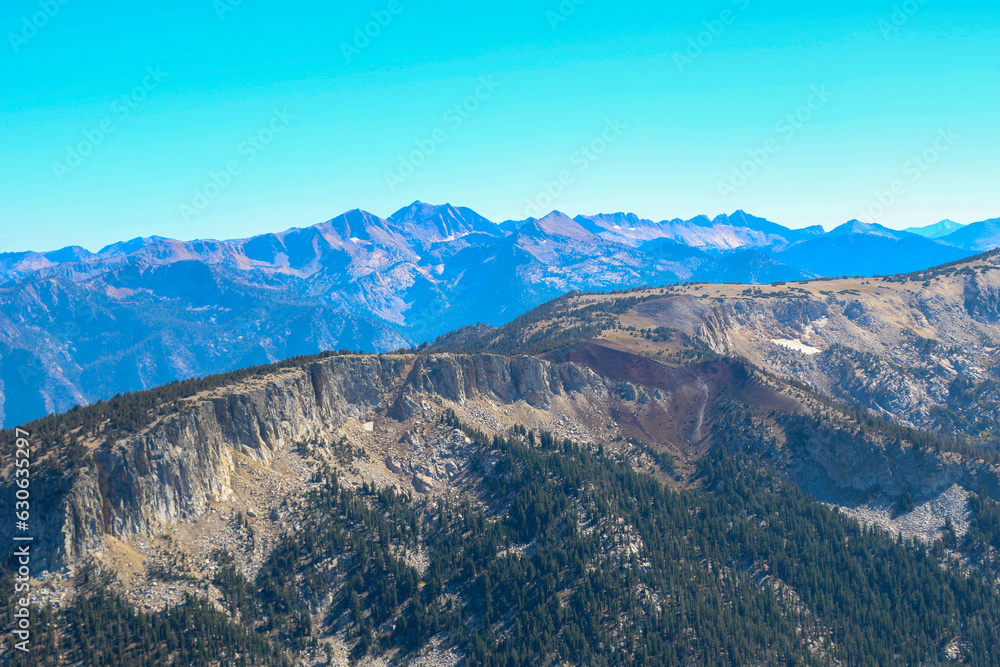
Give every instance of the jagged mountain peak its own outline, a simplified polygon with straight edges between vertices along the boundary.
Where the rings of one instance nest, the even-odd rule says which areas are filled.
[[[713,224],[713,220],[703,213],[694,217],[687,221],[690,224],[699,226],[704,227],[711,227]]]
[[[0,369],[0,421],[15,420],[171,380],[225,370],[248,359],[259,361],[378,339],[370,346],[386,350],[430,338],[470,322],[501,323],[565,292],[702,280],[712,282],[760,282],[796,280],[814,276],[871,275],[909,272],[969,255],[961,249],[912,235],[843,234],[801,239],[802,230],[790,230],[739,210],[714,222],[706,218],[653,222],[628,212],[575,217],[556,210],[541,218],[495,225],[467,208],[416,201],[385,219],[359,208],[317,225],[237,240],[184,242],[160,237],[139,238],[105,247],[102,256],[87,257],[83,249],[0,255],[0,280],[12,288],[0,297],[4,315],[15,314],[0,343],[0,359],[21,359]],[[175,273],[153,269],[183,263],[205,265],[217,286],[209,296],[190,296],[208,273],[190,265]],[[68,358],[34,351],[41,348],[64,349],[60,334],[68,326],[80,327]],[[16,369],[24,365],[46,369],[38,383],[13,394],[23,383]],[[989,243],[995,223],[983,222],[959,233],[983,232],[968,243]],[[103,314],[75,320],[73,313],[87,306]],[[39,298],[39,290],[64,291],[59,298]],[[123,353],[101,353],[108,340]],[[182,282],[192,290],[172,290],[171,281]],[[323,312],[327,321],[311,320]]]
[[[788,227],[749,213],[739,208],[732,215],[723,217],[728,217],[729,224],[737,227],[741,227],[770,234],[774,234],[791,239],[820,235],[824,233],[822,226],[817,225],[809,226],[799,229],[792,229]]]
[[[580,215],[573,218],[578,222],[582,224],[589,223],[596,223],[605,229],[610,228],[620,228],[633,229],[644,226],[657,224],[652,221],[641,217],[634,213],[616,212],[618,213],[605,213],[593,215]]]
[[[545,240],[558,239],[567,239],[580,242],[597,242],[601,239],[596,233],[561,211],[556,210],[541,218],[528,223],[523,226],[518,230],[517,234]]]
[[[325,228],[336,233],[340,239],[348,239],[371,240],[374,232],[387,232],[387,221],[369,212],[355,208],[314,228]]]
[[[388,219],[391,224],[405,234],[424,242],[437,242],[453,240],[471,234],[486,234],[490,236],[502,236],[503,232],[499,226],[467,207],[456,207],[448,203],[441,205],[429,204],[418,200],[392,214]]]

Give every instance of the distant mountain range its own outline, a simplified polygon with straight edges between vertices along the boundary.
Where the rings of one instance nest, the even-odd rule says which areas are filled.
[[[977,252],[984,252],[997,247],[1000,242],[1000,220],[996,218],[968,225],[940,239],[944,243],[967,250]]]
[[[50,252],[0,253],[0,418],[6,426],[127,391],[327,349],[389,350],[410,346],[470,323],[501,324],[554,297],[572,290],[603,290],[691,281],[767,283],[825,276],[886,274],[919,270],[1000,246],[998,220],[972,224],[935,239],[936,231],[902,232],[854,221],[826,233],[819,227],[794,230],[746,213],[655,222],[624,213],[574,217],[556,211],[543,218],[495,223],[467,208],[416,202],[385,219],[357,209],[312,227],[230,241],[202,240],[183,242],[160,237],[140,238],[111,245],[95,253],[76,246]]]
[[[923,228],[911,228],[906,231],[931,239],[936,239],[942,243],[973,252],[985,252],[1000,246],[1000,217],[966,225],[947,220]]]
[[[922,227],[913,227],[905,229],[904,231],[916,234],[926,238],[937,239],[947,236],[964,227],[961,223],[958,223],[951,220],[945,220],[938,223]]]

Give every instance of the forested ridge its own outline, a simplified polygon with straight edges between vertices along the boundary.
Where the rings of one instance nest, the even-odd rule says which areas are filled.
[[[463,501],[416,500],[391,488],[346,485],[333,468],[316,461],[312,492],[289,505],[300,519],[300,528],[282,540],[251,582],[237,571],[229,554],[218,552],[215,584],[223,594],[223,611],[199,599],[153,614],[135,612],[95,573],[83,585],[85,591],[68,610],[41,612],[35,654],[13,656],[11,664],[153,665],[290,664],[295,654],[325,660],[322,637],[336,634],[351,643],[354,658],[379,655],[402,662],[435,637],[462,650],[470,666],[579,665],[784,664],[905,665],[935,663],[949,646],[971,664],[1000,664],[1000,598],[985,572],[966,571],[935,549],[864,527],[810,498],[755,459],[754,448],[718,447],[700,462],[694,489],[672,491],[613,451],[518,428],[502,438],[475,431],[448,412],[445,424],[462,430],[477,444],[476,481]],[[1000,540],[1000,513],[995,502],[975,496],[977,520],[965,541],[970,548],[989,548]],[[409,556],[419,550],[430,559],[424,574],[413,565]],[[310,612],[330,593],[333,597],[318,615]]]
[[[103,439],[121,437],[136,433],[153,423],[160,416],[189,409],[185,402],[200,393],[235,384],[249,378],[264,376],[285,369],[305,367],[314,362],[334,356],[356,354],[346,350],[293,357],[271,364],[244,368],[224,373],[172,382],[152,389],[118,394],[106,401],[101,400],[88,405],[79,405],[62,414],[52,414],[23,425],[18,429],[30,433],[35,444],[34,455],[39,458],[51,452],[58,454],[52,464],[72,468],[81,462],[88,452],[81,442],[88,437]],[[0,430],[0,455],[11,456],[17,436],[14,428]]]
[[[624,427],[630,416],[653,412],[634,389],[645,380],[600,369],[622,411],[597,424],[599,445],[509,423],[522,405],[501,409],[502,433],[478,431],[430,394],[402,440],[296,442],[294,461],[310,467],[277,512],[283,519],[266,554],[254,553],[255,525],[240,511],[235,520],[247,544],[214,551],[203,581],[155,564],[147,576],[192,585],[183,602],[152,613],[132,606],[111,572],[83,566],[75,577],[76,598],[63,609],[35,609],[32,654],[7,651],[1,660],[13,665],[339,665],[333,645],[346,646],[350,661],[405,664],[433,647],[453,650],[471,666],[848,665],[1000,664],[1000,505],[995,501],[1000,392],[995,363],[984,351],[977,373],[941,374],[939,363],[965,370],[955,338],[908,331],[900,339],[905,359],[882,365],[880,355],[833,342],[824,350],[849,380],[877,367],[885,371],[862,389],[898,375],[900,386],[877,397],[904,398],[909,385],[940,377],[926,423],[903,420],[897,414],[809,383],[712,343],[718,323],[741,312],[779,314],[775,336],[794,337],[840,313],[851,323],[865,319],[861,283],[840,289],[825,281],[811,306],[807,283],[743,287],[738,308],[698,284],[600,293],[572,292],[499,327],[467,327],[407,353],[468,352],[541,355],[560,363],[562,353],[602,342],[630,351],[633,361],[669,363],[699,377],[719,358],[745,372],[747,393],[721,392],[703,404],[697,437],[684,442],[649,419]],[[313,355],[118,396],[27,424],[39,479],[68,481],[93,462],[90,451],[197,407],[200,394],[309,365],[339,352]],[[844,507],[876,499],[893,520],[945,494],[923,478],[958,462],[965,476],[943,529],[935,522],[921,543],[863,525],[805,493],[795,482]],[[378,461],[385,454],[412,453],[407,436],[426,430],[462,445],[457,478],[435,470],[436,491],[417,494],[415,459]],[[963,308],[981,319],[995,316],[995,291],[985,299],[976,291],[979,267],[972,261],[880,280],[879,289],[920,282],[926,288],[951,278],[969,279]],[[803,474],[850,459],[855,467],[839,477],[851,498],[826,496]],[[15,604],[12,560],[0,576],[0,602],[10,620]],[[548,415],[563,434],[596,432],[553,410]],[[851,474],[870,462],[886,465],[855,486]],[[658,387],[659,394],[681,396],[689,385]],[[1,451],[10,455],[15,433],[0,434]],[[380,412],[364,431],[379,436]],[[39,501],[35,512],[64,511]],[[472,405],[462,415],[481,421]],[[896,476],[900,465],[919,472]],[[772,401],[770,389],[789,401]]]

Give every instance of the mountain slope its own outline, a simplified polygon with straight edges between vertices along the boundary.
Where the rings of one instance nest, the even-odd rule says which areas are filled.
[[[678,219],[656,222],[640,218],[633,214],[620,213],[609,215],[579,216],[575,219],[594,233],[613,241],[633,246],[659,239],[668,239],[684,245],[709,251],[728,251],[742,248],[781,247],[822,234],[822,227],[816,227],[794,230],[748,214],[740,210],[731,215],[720,215],[713,219],[701,216],[686,221]]]
[[[939,239],[965,227],[961,224],[950,220],[945,220],[938,223],[922,227],[913,227],[905,229],[904,231],[922,236],[931,239]]]
[[[922,268],[970,253],[905,234],[835,233],[822,235],[819,229],[792,230],[740,211],[729,216],[653,222],[628,214],[571,217],[555,212],[541,219],[496,225],[467,208],[414,202],[386,219],[357,209],[317,225],[243,239],[180,241],[155,236],[114,244],[95,254],[78,247],[48,253],[0,254],[0,423],[7,425],[173,380],[209,374],[326,349],[394,350],[427,340],[476,321],[498,326],[567,291],[620,289],[692,281],[769,283],[848,273],[883,273]]]
[[[815,275],[832,276],[844,276],[855,275],[865,276],[899,274],[923,269],[960,259],[968,255],[964,251],[915,235],[857,221],[852,221],[833,230],[826,235],[798,243],[790,247],[771,253],[776,260],[811,272]]]
[[[576,341],[593,339],[661,361],[679,361],[723,355],[744,359],[774,374],[799,380],[830,397],[876,411],[908,425],[940,431],[975,444],[990,444],[992,428],[1000,426],[989,414],[997,399],[995,367],[1000,356],[1000,253],[994,252],[914,274],[873,279],[824,279],[766,286],[697,284],[603,295],[589,293],[568,295],[532,311],[502,327],[467,327],[439,340],[431,349],[517,353],[552,350]]]
[[[399,228],[406,234],[425,243],[438,243],[448,241],[471,234],[483,234],[495,237],[501,237],[505,235],[499,226],[467,208],[463,207],[456,208],[448,204],[436,206],[417,201],[391,215],[388,219],[395,227]]]
[[[236,648],[259,664],[347,662],[400,665],[419,658],[443,664],[669,664],[709,662],[831,664],[933,663],[946,657],[986,665],[1000,658],[1000,593],[958,563],[994,568],[1000,533],[1000,471],[946,433],[940,436],[893,423],[736,357],[760,336],[798,333],[825,350],[835,335],[887,334],[876,305],[917,313],[918,302],[900,303],[916,283],[930,282],[945,313],[937,335],[995,335],[993,256],[875,285],[833,280],[773,287],[691,285],[675,289],[568,295],[501,329],[458,332],[479,345],[556,343],[542,358],[488,354],[323,355],[131,395],[25,425],[35,459],[34,587],[39,605],[52,602],[51,631],[37,640],[58,664],[180,664],[193,655],[234,662]],[[0,493],[10,498],[16,478],[10,463],[0,470]],[[955,366],[963,352],[932,349],[931,356]],[[931,344],[916,342],[898,354],[918,354]],[[17,439],[8,431],[0,439],[9,454]],[[892,515],[887,527],[907,538],[870,527]],[[992,353],[978,349],[964,369]],[[13,525],[0,528],[9,545]]]
[[[941,242],[967,250],[977,252],[987,251],[1000,246],[1000,219],[992,219],[968,225],[941,238]]]

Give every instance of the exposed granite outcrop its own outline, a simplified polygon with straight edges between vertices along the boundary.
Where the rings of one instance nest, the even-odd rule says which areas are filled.
[[[988,283],[974,276],[969,279],[966,284],[964,296],[965,307],[970,316],[981,322],[994,323],[1000,322],[1000,287],[994,282]]]
[[[41,570],[61,570],[105,546],[106,534],[126,541],[138,534],[156,532],[166,523],[200,517],[211,503],[224,503],[233,496],[238,456],[267,467],[279,452],[298,442],[334,443],[351,421],[353,432],[372,432],[371,424],[426,419],[428,396],[469,410],[532,411],[537,426],[559,430],[547,411],[574,405],[601,429],[607,428],[651,442],[672,443],[679,451],[702,452],[709,436],[705,422],[714,406],[730,400],[750,400],[759,408],[794,415],[799,403],[754,381],[738,363],[725,362],[685,368],[663,366],[645,358],[599,347],[579,349],[561,359],[448,354],[330,357],[301,369],[286,369],[225,387],[182,402],[181,407],[140,433],[101,444],[92,453],[92,461],[70,474],[42,465],[33,479],[33,495],[44,502],[32,525],[36,535],[35,565]],[[931,498],[956,484],[970,490],[984,488],[995,497],[1000,493],[997,468],[942,454],[892,446],[834,429],[799,434],[788,472],[801,485],[826,501],[850,506],[876,496],[894,497],[908,489],[916,498]],[[418,491],[428,492],[449,474],[414,468],[409,472]],[[408,470],[386,453],[386,470]],[[0,539],[9,539],[10,526],[0,528]],[[12,497],[9,479],[3,496]]]
[[[589,370],[572,364],[553,364],[536,358],[446,354],[426,356],[339,356],[319,361],[302,370],[285,370],[219,390],[166,417],[142,433],[102,444],[92,454],[93,463],[75,472],[73,477],[47,469],[36,482],[35,493],[47,499],[48,511],[38,517],[36,562],[41,569],[60,570],[91,551],[101,551],[105,533],[122,539],[153,530],[164,523],[199,515],[210,501],[224,501],[231,495],[234,451],[266,466],[279,449],[304,440],[330,442],[349,419],[362,419],[382,410],[391,418],[406,419],[420,404],[419,393],[430,393],[460,405],[470,398],[483,398],[500,403],[524,402],[542,408],[558,395],[584,391],[607,396],[604,380]]]
[[[956,485],[968,492],[982,491],[995,498],[1000,494],[1000,466],[989,464],[952,453],[901,445],[867,434],[816,426],[808,421],[802,421],[803,427],[795,433],[796,446],[786,471],[796,483],[822,501],[849,508],[866,504],[875,499],[883,503],[890,503],[908,491],[920,503],[937,498]]]

